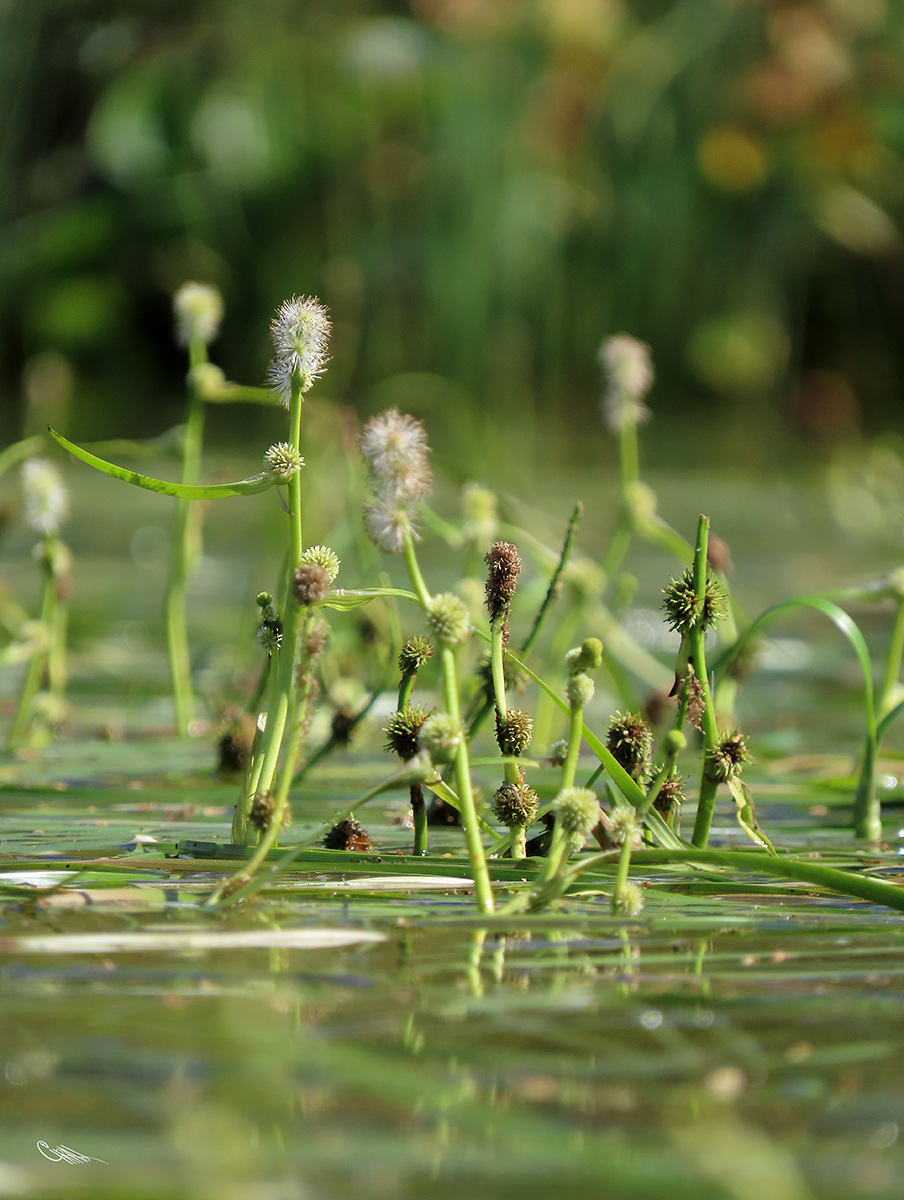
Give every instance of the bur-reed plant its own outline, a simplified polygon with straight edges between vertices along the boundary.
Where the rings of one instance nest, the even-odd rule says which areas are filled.
[[[563,613],[551,647],[575,629],[574,612],[599,616],[603,637],[591,636],[559,655],[566,680],[561,688],[534,669],[539,634],[565,578],[581,510],[576,508],[558,556],[526,533],[523,540],[549,578],[542,604],[516,655],[510,646],[510,626],[523,557],[515,542],[496,539],[485,554],[487,622],[477,621],[458,592],[429,590],[416,549],[424,522],[465,551],[473,567],[478,523],[471,512],[460,531],[426,507],[432,481],[427,433],[423,423],[393,407],[369,420],[359,438],[369,491],[362,526],[379,551],[402,558],[412,590],[384,586],[351,590],[335,588],[340,562],[330,546],[304,546],[302,423],[305,396],[326,367],[330,318],[316,299],[287,300],[273,321],[272,395],[288,409],[288,435],[265,453],[262,473],[234,484],[166,483],[112,465],[58,437],[77,456],[113,477],[187,501],[285,489],[287,556],[273,590],[259,593],[257,642],[266,661],[255,738],[232,825],[233,849],[245,856],[240,869],[218,886],[206,903],[213,906],[245,899],[321,841],[325,855],[359,853],[372,845],[355,816],[360,808],[389,789],[407,790],[414,824],[413,858],[429,873],[443,868],[428,855],[425,788],[459,811],[477,910],[488,920],[496,907],[491,876],[513,887],[512,871],[502,876],[490,855],[508,855],[525,873],[501,913],[546,907],[579,885],[584,874],[609,878],[611,911],[620,919],[637,919],[644,903],[634,872],[655,861],[699,871],[707,863],[769,871],[904,907],[895,887],[870,885],[778,854],[756,820],[752,796],[740,773],[751,757],[746,737],[717,711],[716,686],[772,620],[806,606],[830,618],[852,644],[862,668],[869,734],[855,805],[858,835],[875,837],[881,829],[874,782],[880,736],[903,706],[888,708],[900,655],[899,636],[893,635],[882,689],[886,714],[876,721],[870,658],[861,634],[845,611],[827,597],[805,597],[772,607],[737,636],[723,574],[725,553],[712,553],[709,518],[701,515],[692,547],[655,516],[655,498],[640,484],[637,434],[653,372],[646,349],[625,336],[606,343],[607,417],[620,439],[622,502],[615,538],[603,561],[608,577],[619,567],[636,533],[672,550],[683,568],[664,590],[664,619],[679,636],[671,698],[673,717],[655,727],[635,705],[609,712],[606,735],[594,731],[601,716],[592,674],[607,666],[607,639],[617,647],[608,667],[618,692],[620,673],[634,668],[643,680],[648,660],[602,602],[605,579],[592,606]],[[387,745],[402,761],[402,767],[317,831],[274,855],[290,814],[290,787],[304,769],[305,737],[319,685],[319,664],[328,635],[324,609],[348,610],[378,598],[410,602],[420,609],[422,630],[410,634],[398,657],[399,682],[395,713],[386,726]],[[555,797],[543,805],[525,777],[533,724],[529,712],[510,706],[508,694],[514,678],[530,683],[565,720]],[[471,755],[481,716],[494,709],[498,756],[489,760],[503,776],[493,798],[493,815],[505,831],[501,836],[481,811]],[[759,849],[758,853],[707,850],[717,797],[723,787],[731,797],[740,829]],[[699,730],[699,783],[692,844],[681,840],[678,821],[684,790],[680,775]],[[464,719],[459,660],[474,637],[490,651],[475,697]],[[413,701],[416,677],[432,654],[439,661],[439,706]],[[528,832],[540,818],[547,826],[541,863],[526,857]],[[512,530],[485,501],[481,535]],[[585,783],[578,779],[583,745],[598,763]],[[723,640],[708,648],[705,637],[722,625]],[[600,843],[602,854],[583,853],[590,837]],[[214,395],[217,385],[208,370],[203,386]],[[308,756],[307,766],[319,761],[319,749]]]

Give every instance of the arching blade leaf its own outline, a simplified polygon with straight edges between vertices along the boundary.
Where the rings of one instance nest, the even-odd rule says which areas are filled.
[[[210,485],[185,485],[156,479],[112,464],[69,441],[52,429],[48,431],[59,445],[90,466],[112,477],[153,492],[186,499],[212,499],[261,493],[275,486],[278,481],[271,473],[266,472],[235,483]]]
[[[418,602],[415,594],[406,590],[390,588],[376,588],[374,589],[350,590],[339,589],[330,593],[321,606],[343,611],[358,608],[379,597],[390,597],[403,598]]]

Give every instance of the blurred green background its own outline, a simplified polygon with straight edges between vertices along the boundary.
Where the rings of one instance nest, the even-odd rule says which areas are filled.
[[[653,396],[660,459],[693,453],[692,431],[704,428],[706,454],[754,465],[904,427],[900,398],[904,296],[900,227],[904,211],[904,4],[882,0],[572,0],[205,0],[3,0],[0,11],[0,437],[5,443],[51,419],[79,439],[154,435],[182,417],[184,363],[171,338],[170,295],[187,278],[216,282],[226,297],[227,319],[214,355],[232,378],[260,383],[269,357],[268,315],[290,293],[318,293],[330,306],[335,324],[333,361],[319,392],[366,415],[391,401],[438,420],[464,453],[482,444],[490,463],[513,429],[552,456],[599,453],[597,347],[604,336],[625,330],[651,343],[659,375]],[[234,405],[210,422],[214,442],[278,430],[273,414]]]

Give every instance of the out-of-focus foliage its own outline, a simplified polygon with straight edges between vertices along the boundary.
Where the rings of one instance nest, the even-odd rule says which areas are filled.
[[[890,418],[901,376],[901,220],[904,215],[904,7],[882,0],[417,0],[410,4],[357,0],[8,0],[0,9],[2,140],[0,144],[0,380],[5,440],[21,432],[20,390],[30,397],[33,425],[74,403],[68,427],[79,436],[155,433],[179,415],[181,360],[170,344],[169,294],[189,277],[221,286],[228,306],[219,358],[231,376],[257,382],[268,357],[267,316],[288,294],[315,291],[331,305],[336,330],[326,390],[367,410],[394,400],[428,416],[454,409],[463,447],[484,422],[596,422],[596,350],[602,336],[625,329],[654,345],[659,374],[656,408],[719,409],[738,431],[787,429],[830,443]],[[242,412],[223,421],[268,420]]]

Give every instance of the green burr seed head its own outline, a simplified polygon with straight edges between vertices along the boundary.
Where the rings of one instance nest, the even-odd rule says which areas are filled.
[[[468,610],[464,602],[455,594],[447,592],[432,597],[428,602],[426,614],[428,624],[435,638],[448,646],[455,647],[463,644],[469,639],[471,628]]]
[[[420,732],[419,747],[426,750],[434,763],[442,763],[451,761],[463,741],[463,732],[459,720],[450,714],[441,712],[434,714],[426,720]]]
[[[419,737],[422,728],[428,717],[427,709],[414,705],[408,705],[391,716],[385,728],[387,740],[385,748],[388,752],[394,752],[405,761],[410,761],[419,751]]]
[[[528,748],[531,741],[533,729],[533,723],[530,717],[522,711],[512,709],[507,712],[503,719],[496,710],[496,735],[501,755],[517,757],[523,754]]]
[[[739,776],[743,767],[751,758],[744,735],[740,731],[736,731],[720,741],[713,749],[710,758],[708,773],[716,782],[726,782]]]
[[[669,626],[683,635],[698,627],[704,632],[726,616],[728,609],[728,598],[724,588],[707,566],[703,599],[700,605],[695,589],[693,568],[689,566],[678,580],[673,579],[663,593],[664,598],[662,603]]]
[[[498,821],[508,828],[519,827],[528,828],[536,818],[539,806],[539,800],[536,793],[526,784],[517,785],[506,782],[495,792],[493,803],[494,812]]]
[[[593,680],[586,673],[580,672],[573,675],[567,680],[565,690],[567,698],[571,705],[582,708],[589,704],[594,695],[595,687]]]
[[[610,720],[607,736],[607,748],[616,760],[634,780],[639,780],[646,777],[648,773],[653,743],[653,734],[651,728],[640,713],[631,713],[623,714],[616,712]]]
[[[398,662],[399,671],[403,675],[411,675],[420,670],[433,655],[433,648],[430,640],[421,634],[410,638],[406,641],[399,655]]]

